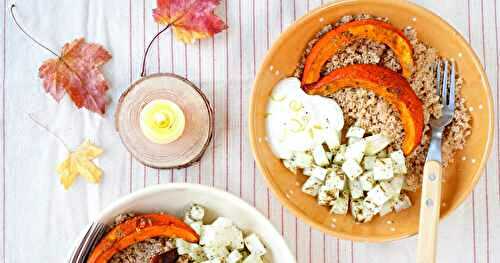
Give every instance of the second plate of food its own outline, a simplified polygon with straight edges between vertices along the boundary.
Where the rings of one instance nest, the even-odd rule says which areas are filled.
[[[240,199],[226,192],[210,187],[191,184],[168,184],[148,187],[121,198],[109,206],[94,220],[106,225],[106,230],[103,236],[92,250],[86,262],[160,262],[185,263],[208,262],[248,263],[269,262],[295,262],[295,259],[281,236],[267,219],[255,209]],[[81,242],[82,236],[76,241]]]
[[[438,61],[445,60],[456,65],[457,73],[453,77],[456,82],[456,108],[454,118],[443,134],[443,154],[444,172],[441,217],[446,216],[461,203],[472,190],[479,178],[491,149],[493,130],[493,103],[486,76],[476,55],[460,34],[438,16],[423,8],[405,1],[383,1],[359,0],[337,2],[313,11],[288,28],[275,43],[267,55],[257,76],[252,93],[249,120],[251,146],[258,165],[268,184],[282,203],[301,219],[325,232],[343,238],[367,241],[386,241],[410,236],[417,232],[420,201],[419,187],[430,138],[430,120],[441,115],[441,103],[436,91],[436,69]]]

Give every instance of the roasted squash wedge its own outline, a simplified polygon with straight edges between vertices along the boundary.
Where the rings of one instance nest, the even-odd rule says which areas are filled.
[[[134,217],[116,226],[108,233],[104,236],[94,249],[86,263],[105,263],[120,251],[138,242],[155,237],[172,237],[181,238],[189,242],[199,242],[199,235],[189,226],[179,219],[173,216],[164,214],[146,214]]]
[[[310,95],[317,95],[328,96],[337,91],[347,87],[362,88],[372,91],[394,105],[399,112],[405,134],[405,136],[401,147],[405,155],[409,155],[421,142],[424,125],[423,106],[421,102],[409,84],[408,81],[399,74],[391,70],[381,66],[365,64],[356,64],[335,70],[316,83],[311,85],[306,85],[302,88]]]
[[[400,30],[389,24],[378,20],[371,19],[348,22],[323,35],[313,47],[306,59],[302,80],[302,84],[311,84],[319,80],[322,67],[336,52],[357,39],[366,38],[383,43],[390,47],[398,58],[400,64],[402,68],[403,77],[410,78],[414,68],[413,53],[412,47],[409,41]]]

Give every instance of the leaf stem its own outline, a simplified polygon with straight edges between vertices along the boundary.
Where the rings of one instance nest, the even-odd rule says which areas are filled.
[[[55,138],[59,142],[63,145],[68,152],[70,152],[70,149],[63,139],[54,132],[50,130],[47,126],[43,124],[39,121],[34,118],[32,113],[28,113],[29,118],[37,125]]]
[[[161,34],[169,28],[173,24],[171,23],[170,23],[163,29],[157,33],[149,43],[146,49],[143,57],[142,66],[141,77],[144,77],[146,74],[146,68],[145,64],[146,64],[147,55],[153,43],[159,36]]]
[[[62,58],[55,52],[37,40],[28,33],[24,29],[17,20],[14,14],[14,8],[16,7],[15,4],[12,4],[10,8],[10,12],[13,19],[18,28],[29,38],[38,45],[51,53],[60,59]]]

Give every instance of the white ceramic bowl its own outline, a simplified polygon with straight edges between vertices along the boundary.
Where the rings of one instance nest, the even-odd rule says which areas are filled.
[[[148,187],[132,193],[119,199],[104,209],[95,220],[107,224],[111,223],[117,215],[129,212],[141,213],[152,212],[163,212],[182,217],[186,208],[193,203],[197,203],[203,205],[207,210],[207,218],[209,222],[220,216],[226,217],[230,219],[240,228],[246,233],[252,232],[257,234],[266,246],[269,252],[265,255],[266,262],[295,263],[295,259],[282,237],[274,227],[261,213],[241,199],[231,194],[215,188],[194,184],[174,183]],[[82,236],[74,244],[79,244]]]

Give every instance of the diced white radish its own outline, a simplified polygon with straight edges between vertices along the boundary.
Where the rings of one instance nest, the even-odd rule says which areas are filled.
[[[373,169],[373,175],[375,180],[386,180],[391,179],[394,175],[392,161],[392,159],[388,158],[384,158],[382,159],[376,160]]]
[[[367,143],[365,153],[367,155],[374,155],[386,148],[391,142],[391,139],[381,134],[374,134],[376,135],[369,136],[364,138],[364,139]]]
[[[365,130],[362,128],[354,126],[351,126],[348,130],[346,136],[348,138],[363,138],[364,134],[365,134]]]
[[[342,171],[352,180],[356,178],[360,175],[361,175],[363,171],[360,165],[355,160],[351,159],[347,159],[342,165]]]
[[[393,160],[394,166],[394,172],[398,174],[406,174],[407,172],[406,164],[404,155],[402,151],[400,150],[392,152],[389,156]]]
[[[362,161],[365,151],[367,144],[367,143],[364,139],[360,139],[360,140],[348,146],[347,146],[345,154],[345,159],[352,159],[358,162],[359,163]]]
[[[353,180],[349,180],[349,188],[352,199],[357,199],[363,197],[364,193],[363,192],[362,186],[359,180],[355,179]]]
[[[373,177],[373,172],[371,171],[365,171],[359,178],[359,180],[361,184],[362,190],[367,191],[371,190],[374,187],[375,181]]]
[[[322,182],[322,181],[315,177],[310,176],[305,182],[302,187],[302,192],[303,192],[312,196],[317,196],[320,186],[321,188]]]
[[[375,162],[376,158],[375,156],[365,156],[362,163],[365,170],[372,170]]]
[[[326,176],[328,172],[328,170],[324,168],[320,167],[315,167],[312,169],[311,176],[316,178],[322,181],[324,181]]]
[[[313,165],[313,156],[305,152],[296,152],[294,156],[293,162],[295,166],[301,168],[305,168],[312,167]]]
[[[377,185],[371,190],[367,193],[367,195],[366,199],[369,201],[374,203],[379,206],[382,206],[389,198],[382,189],[379,185]]]
[[[396,212],[399,212],[403,210],[411,207],[411,201],[409,197],[405,194],[401,194],[396,202],[395,201],[394,208]]]
[[[341,144],[340,141],[340,132],[336,130],[332,129],[328,129],[330,130],[326,130],[324,135],[325,141],[325,142],[330,150],[332,151],[336,151]]]
[[[313,148],[312,153],[314,160],[315,163],[320,166],[325,166],[329,165],[330,162],[327,155],[325,149],[324,151],[323,145],[318,145]]]

